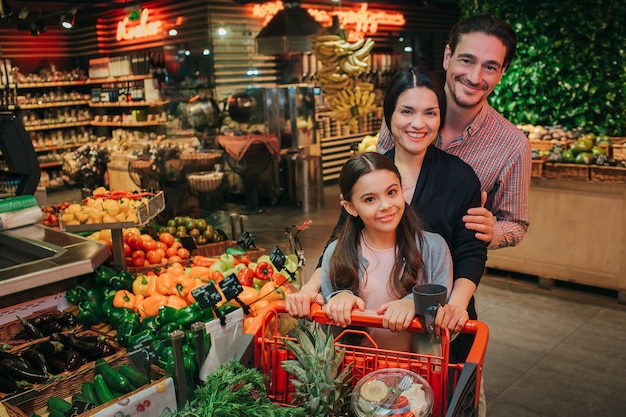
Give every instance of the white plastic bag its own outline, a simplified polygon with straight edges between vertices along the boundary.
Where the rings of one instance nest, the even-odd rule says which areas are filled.
[[[220,320],[216,319],[206,323],[206,332],[210,334],[211,342],[211,346],[208,354],[199,372],[199,376],[202,381],[206,380],[207,376],[222,364],[235,359],[239,350],[239,346],[244,335],[243,328],[243,322],[244,316],[243,309],[238,309],[226,315],[226,322],[225,326],[221,326]]]

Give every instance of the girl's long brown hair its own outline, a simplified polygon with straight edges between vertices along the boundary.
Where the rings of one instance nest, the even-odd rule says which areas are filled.
[[[389,288],[392,293],[400,298],[410,293],[413,286],[417,283],[419,270],[423,267],[422,257],[416,243],[416,235],[420,240],[420,247],[423,243],[419,219],[412,207],[405,203],[405,210],[396,231],[396,239],[397,255],[389,280]],[[357,296],[360,292],[359,270],[363,268],[360,262],[360,247],[361,235],[364,225],[360,217],[349,216],[339,233],[336,246],[330,260],[330,277],[334,289],[349,289]],[[344,200],[351,201],[353,185],[364,175],[377,170],[385,170],[393,172],[401,180],[399,171],[391,160],[384,156],[375,152],[368,152],[353,156],[342,167],[339,180],[339,187]]]

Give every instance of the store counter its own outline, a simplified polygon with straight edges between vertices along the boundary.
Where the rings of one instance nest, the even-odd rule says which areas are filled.
[[[0,306],[16,304],[20,300],[15,294],[26,291],[33,293],[45,286],[51,284],[90,273],[109,258],[110,251],[107,245],[103,243],[40,225],[34,224],[0,232]]]
[[[487,267],[538,276],[540,286],[550,287],[555,279],[618,291],[619,302],[626,303],[626,199],[626,184],[532,178],[529,199],[530,227],[522,242],[516,247],[488,251]]]

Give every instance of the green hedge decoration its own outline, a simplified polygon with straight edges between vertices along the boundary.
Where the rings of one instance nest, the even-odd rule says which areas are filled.
[[[612,136],[626,136],[626,3],[622,0],[543,0],[538,2],[523,0],[458,0],[462,18],[475,14],[489,12],[508,21],[516,31],[518,39],[517,55],[490,98],[491,105],[514,123],[520,124],[561,125],[569,130],[580,126],[587,132]]]

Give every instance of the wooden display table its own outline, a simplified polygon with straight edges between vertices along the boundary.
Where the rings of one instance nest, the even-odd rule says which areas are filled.
[[[488,253],[487,267],[538,276],[540,287],[550,287],[555,279],[618,291],[618,301],[626,304],[626,204],[626,185],[622,184],[532,178],[529,197],[530,227],[522,242],[516,247],[493,250]]]

